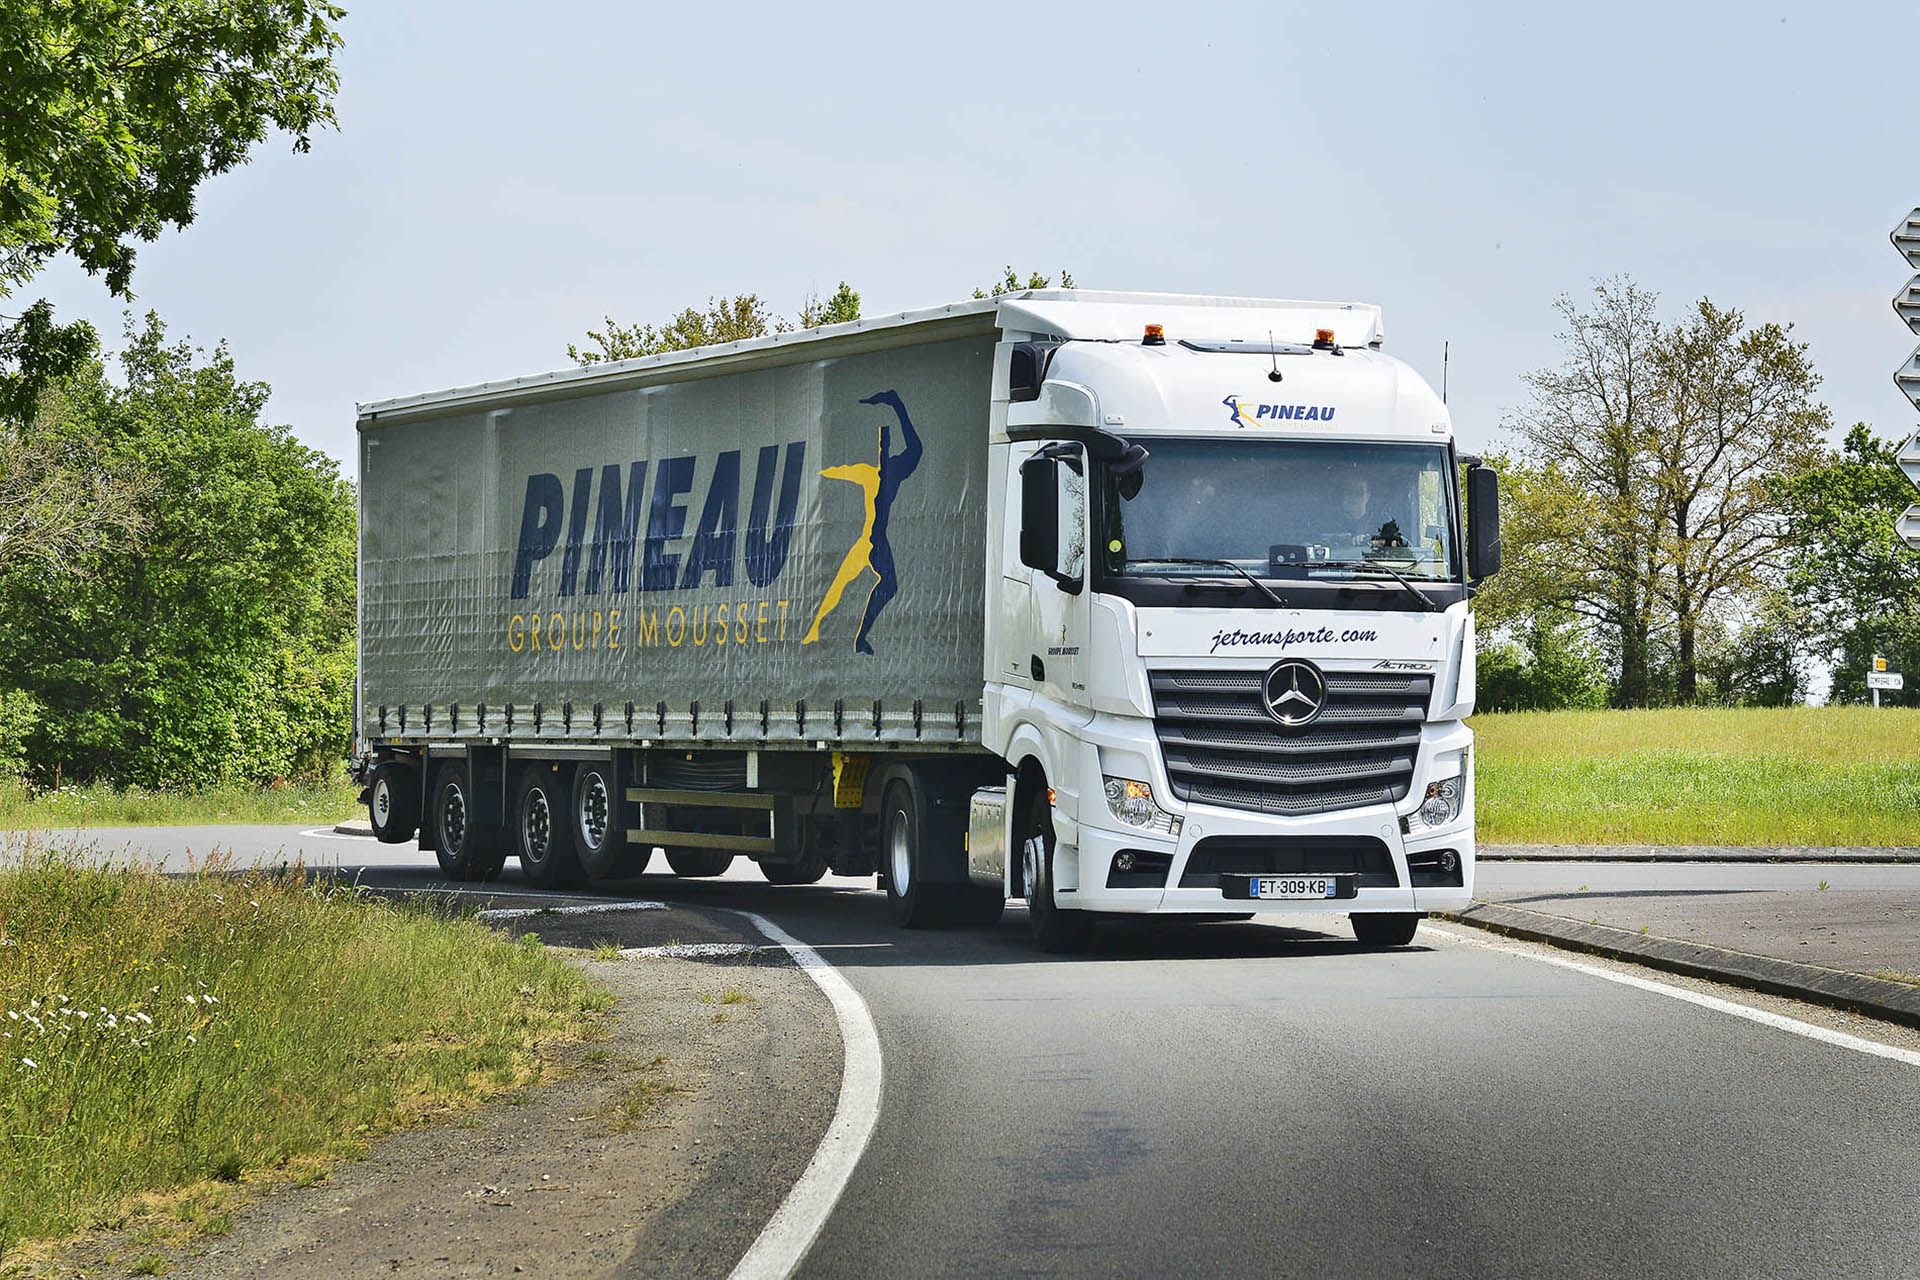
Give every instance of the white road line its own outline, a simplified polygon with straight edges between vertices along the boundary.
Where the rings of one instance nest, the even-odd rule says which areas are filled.
[[[702,959],[743,956],[757,952],[760,948],[752,944],[732,942],[704,942],[706,943],[674,944],[621,949],[620,956],[627,958],[659,958]]]
[[[871,1136],[877,1120],[882,1093],[883,1071],[877,1032],[865,1001],[843,976],[811,948],[756,913],[741,911],[763,934],[786,950],[829,999],[838,1020],[843,1043],[843,1076],[835,1115],[810,1161],[784,1201],[730,1275],[730,1280],[784,1280],[797,1269],[838,1201]]]
[[[1464,934],[1423,921],[1422,930],[1461,944],[1505,953],[1680,1000],[1835,1046],[1920,1067],[1920,1052],[1892,1046],[1723,999],[1627,973],[1614,971],[1566,957],[1529,949],[1483,937]]]

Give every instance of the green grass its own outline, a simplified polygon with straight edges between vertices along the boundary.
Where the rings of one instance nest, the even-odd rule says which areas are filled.
[[[82,864],[82,856],[31,850],[0,869],[0,1181],[0,1272],[17,1244],[167,1215],[215,1226],[247,1184],[310,1178],[387,1132],[538,1081],[546,1046],[590,1034],[609,997],[533,939],[509,940],[476,923],[282,876],[201,874],[186,879]]]
[[[96,826],[270,824],[310,823],[327,825],[365,813],[357,802],[358,786],[343,779],[326,785],[288,785],[268,788],[224,787],[193,791],[153,791],[97,785],[67,785],[38,792],[18,783],[0,783],[0,829],[12,830]]]
[[[1920,709],[1825,708],[1693,709],[1502,714],[1476,717],[1476,809],[1480,843],[1920,846]]]

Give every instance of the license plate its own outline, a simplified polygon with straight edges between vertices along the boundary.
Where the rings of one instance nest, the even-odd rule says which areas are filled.
[[[1333,898],[1338,895],[1338,881],[1332,876],[1307,876],[1303,877],[1252,877],[1250,883],[1250,898],[1265,900],[1312,900]]]

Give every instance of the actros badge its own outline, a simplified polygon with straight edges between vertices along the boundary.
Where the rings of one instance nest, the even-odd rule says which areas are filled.
[[[1264,681],[1263,699],[1269,714],[1285,727],[1296,728],[1309,724],[1321,714],[1326,700],[1326,679],[1315,665],[1302,660],[1288,660],[1277,663],[1269,671]]]

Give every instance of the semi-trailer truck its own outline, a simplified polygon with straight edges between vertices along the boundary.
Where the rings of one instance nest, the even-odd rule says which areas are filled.
[[[1474,589],[1500,560],[1496,474],[1456,451],[1448,409],[1414,370],[1385,353],[1375,305],[1083,291],[1034,291],[360,406],[360,586],[355,768],[379,840],[420,841],[450,880],[489,881],[512,855],[542,889],[635,877],[660,850],[674,875],[713,877],[744,855],[775,885],[873,873],[900,925],[991,922],[1020,897],[1040,949],[1075,949],[1102,916],[1346,913],[1361,943],[1405,945],[1423,912],[1464,906],[1473,892]]]

